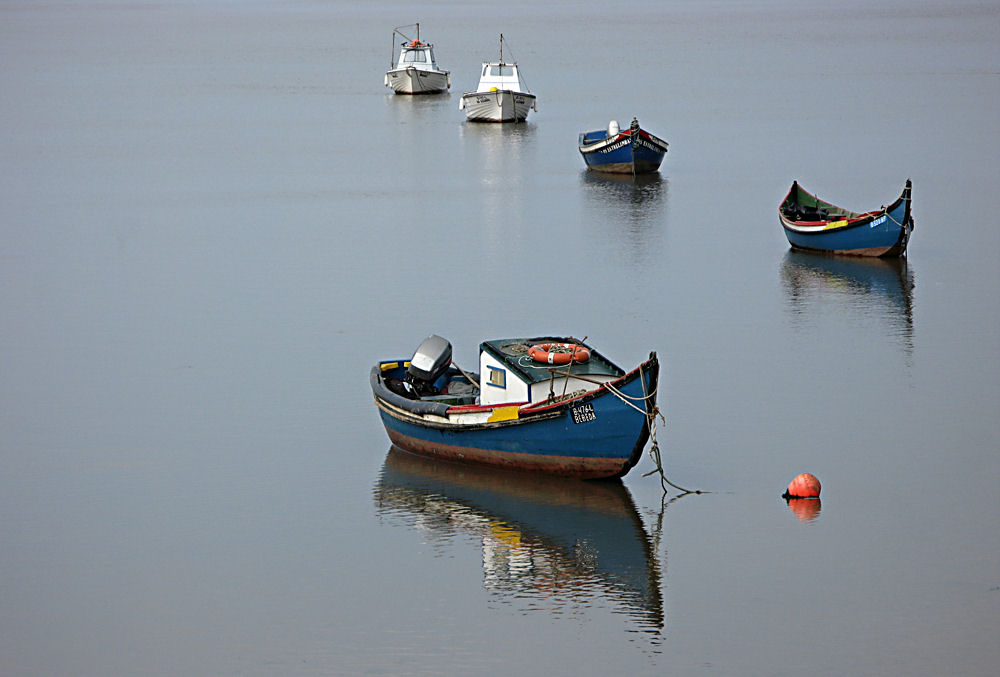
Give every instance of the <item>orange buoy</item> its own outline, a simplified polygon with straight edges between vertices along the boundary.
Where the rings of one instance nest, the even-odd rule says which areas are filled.
[[[821,487],[820,481],[813,475],[809,473],[802,473],[793,479],[787,488],[786,493],[782,496],[787,499],[792,498],[819,498]]]

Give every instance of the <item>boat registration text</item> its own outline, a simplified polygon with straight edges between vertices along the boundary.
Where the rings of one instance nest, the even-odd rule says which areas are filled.
[[[589,422],[596,420],[596,415],[592,403],[587,403],[579,406],[571,407],[571,413],[574,424],[577,424]]]

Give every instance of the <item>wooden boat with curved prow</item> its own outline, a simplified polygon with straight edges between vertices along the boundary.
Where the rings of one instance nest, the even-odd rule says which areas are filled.
[[[620,130],[617,120],[611,120],[606,129],[584,132],[579,135],[578,148],[589,170],[597,172],[634,175],[656,172],[659,168],[665,155],[668,151],[669,144],[640,127],[637,118],[633,118],[627,130]]]
[[[436,335],[426,338],[410,360],[382,360],[371,369],[370,380],[375,402],[390,440],[405,451],[459,462],[584,479],[623,477],[640,459],[655,415],[659,365],[655,352],[628,373],[587,344],[570,337],[509,338],[486,341],[480,345],[480,372],[469,374],[452,363],[451,343]],[[559,364],[537,361],[528,352],[540,344],[569,344],[574,356],[583,354],[576,347],[587,349],[587,360]]]
[[[906,248],[914,226],[911,210],[912,185],[909,178],[900,197],[887,207],[863,213],[854,212],[822,200],[802,188],[795,181],[779,208],[779,218],[790,245],[796,249],[834,254],[880,257],[905,257]]]

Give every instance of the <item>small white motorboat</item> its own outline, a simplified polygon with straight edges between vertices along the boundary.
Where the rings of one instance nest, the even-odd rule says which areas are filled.
[[[412,40],[399,30],[410,26],[397,27],[393,31],[393,50],[395,50],[397,34],[403,38],[398,58],[394,65],[390,60],[390,69],[386,72],[384,80],[385,86],[391,87],[396,94],[428,94],[444,92],[450,88],[450,71],[438,69],[434,53],[433,45],[420,41],[419,30],[419,23],[411,25],[416,27],[417,37]]]
[[[531,110],[537,111],[537,100],[535,95],[530,93],[522,78],[516,62],[508,63],[503,61],[503,35],[500,34],[500,59],[496,62],[483,62],[477,91],[464,93],[459,104],[459,109],[464,111],[469,121],[502,122],[516,122],[525,120]]]

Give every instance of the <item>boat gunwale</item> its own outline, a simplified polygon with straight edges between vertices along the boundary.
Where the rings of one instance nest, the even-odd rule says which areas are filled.
[[[578,142],[579,151],[585,155],[600,151],[604,147],[618,142],[625,138],[632,139],[632,129],[621,130],[615,137],[611,138],[606,137],[587,143],[587,135],[603,132],[606,134],[606,130],[598,129],[580,133],[580,138]],[[669,143],[652,134],[640,127],[637,132],[637,138],[647,141],[658,148],[648,150],[664,154],[668,153]]]
[[[408,71],[413,71],[446,75],[450,75],[450,71],[434,67],[426,68],[421,68],[417,66],[409,65],[407,66],[390,68],[387,72],[388,74],[395,73],[400,73]]]
[[[889,205],[876,210],[865,212],[855,212],[819,198],[805,189],[796,180],[778,207],[779,216],[782,225],[800,234],[806,235],[837,232],[870,224],[875,219],[898,209],[901,203],[912,199],[908,195],[912,188],[909,180],[898,198]],[[796,221],[785,216],[784,207],[792,200],[792,204],[802,204],[798,199],[792,199],[795,192],[802,193],[810,198],[819,206],[823,206],[844,213],[844,218],[834,218],[822,220],[802,221]],[[845,225],[834,228],[814,229],[825,224],[835,223],[841,221],[845,221]],[[909,204],[907,206],[902,224],[911,223]]]
[[[556,411],[533,413],[527,417],[521,417],[504,421],[486,421],[471,423],[455,422],[447,419],[446,415],[439,420],[429,419],[422,415],[402,408],[376,395],[375,400],[377,407],[398,420],[429,429],[456,431],[467,431],[484,430],[515,426],[523,424],[537,422],[561,417],[564,412],[560,410]],[[497,405],[500,409],[506,405]]]
[[[604,383],[593,389],[574,397],[562,399],[557,402],[550,402],[546,400],[520,407],[520,413],[532,413],[541,412],[547,409],[565,406],[587,402],[611,393],[609,385],[619,390],[619,385],[626,386],[642,374],[643,367],[655,361],[658,363],[654,353],[650,358],[642,362],[634,369],[613,380]],[[655,390],[651,395],[655,406]]]
[[[535,403],[500,403],[492,405],[448,405],[443,403],[420,400],[410,400],[394,393],[384,385],[380,363],[372,367],[370,379],[376,404],[389,414],[425,427],[468,430],[484,427],[489,428],[525,424],[561,415],[571,407],[608,396],[618,396],[610,388],[621,389],[645,374],[652,374],[655,370],[649,367],[653,364],[659,365],[655,350],[650,356],[631,371],[576,396],[553,402],[545,400]],[[453,422],[447,419],[449,414],[483,413],[518,406],[518,418],[505,421],[474,423]],[[656,388],[653,382],[653,390],[645,396],[652,405],[643,407],[648,414],[656,401]],[[427,415],[440,417],[440,421],[426,418]]]
[[[476,90],[463,93],[462,98],[473,96],[481,96],[495,94],[503,95],[508,93],[514,96],[520,96],[529,97],[533,99],[537,99],[537,96],[529,92],[523,92],[518,90],[494,88],[490,90]]]

